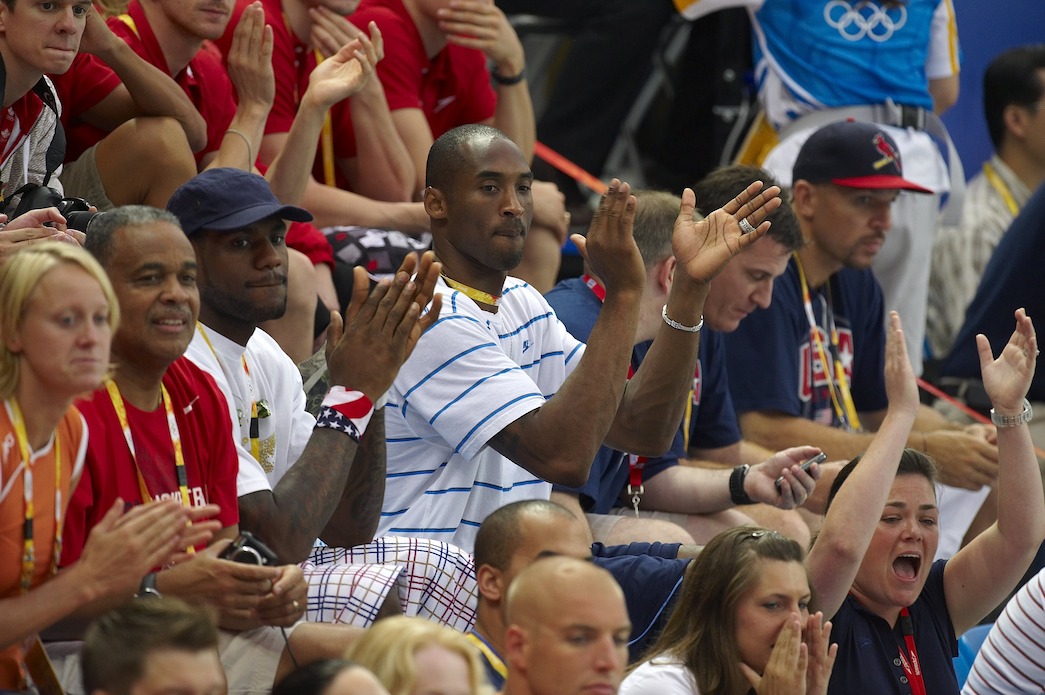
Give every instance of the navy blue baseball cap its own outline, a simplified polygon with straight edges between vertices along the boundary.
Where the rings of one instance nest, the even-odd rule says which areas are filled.
[[[903,177],[899,148],[891,136],[876,124],[851,120],[845,120],[828,124],[810,135],[799,152],[793,168],[793,181],[804,180],[814,183],[832,183],[840,186],[870,189],[899,189],[922,193],[934,192]]]
[[[313,215],[303,208],[282,204],[272,192],[267,181],[260,175],[234,168],[211,168],[192,178],[176,190],[168,201],[167,210],[179,218],[185,234],[190,236],[200,230],[216,230],[223,231],[241,229],[269,217],[276,216],[288,221],[305,222],[313,219]]]

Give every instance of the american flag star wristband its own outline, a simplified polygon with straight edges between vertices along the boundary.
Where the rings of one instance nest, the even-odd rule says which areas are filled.
[[[341,386],[332,386],[322,401],[315,428],[330,428],[346,434],[358,443],[362,436],[374,412],[374,406],[368,397],[361,392],[349,390]]]

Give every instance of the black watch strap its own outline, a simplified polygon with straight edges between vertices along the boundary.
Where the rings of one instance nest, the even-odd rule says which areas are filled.
[[[729,481],[729,487],[731,499],[734,505],[749,505],[757,503],[749,497],[744,488],[744,482],[750,466],[746,464],[743,465],[735,467],[732,472]]]
[[[162,594],[157,590],[157,576],[155,572],[151,572],[143,577],[135,598],[162,598]]]

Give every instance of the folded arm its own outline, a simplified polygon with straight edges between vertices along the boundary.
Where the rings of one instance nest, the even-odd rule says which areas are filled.
[[[205,121],[181,88],[166,74],[137,55],[129,45],[115,35],[96,11],[88,12],[87,24],[79,50],[95,55],[107,64],[120,78],[123,84],[82,115],[85,121],[108,131],[137,116],[167,116],[175,119],[182,126],[192,152],[200,151],[206,144],[207,138]]]

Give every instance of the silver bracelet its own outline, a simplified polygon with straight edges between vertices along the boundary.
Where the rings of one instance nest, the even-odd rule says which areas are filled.
[[[231,133],[240,137],[243,141],[247,150],[247,160],[248,160],[246,169],[248,172],[252,170],[254,163],[254,161],[251,142],[247,135],[243,132],[234,128],[228,128],[225,132],[226,134]]]
[[[662,308],[662,318],[665,323],[672,328],[681,331],[691,333],[698,333],[702,328],[704,323],[703,314],[696,326],[688,326],[680,323],[670,318],[667,314],[667,308],[665,303]]]

